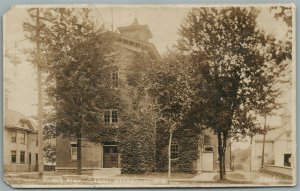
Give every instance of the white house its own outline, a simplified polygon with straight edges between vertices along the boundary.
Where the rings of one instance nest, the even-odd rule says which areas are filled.
[[[281,119],[281,124],[268,132],[265,137],[264,164],[266,166],[273,166],[280,167],[291,168],[293,163],[292,158],[293,160],[293,150],[292,133],[291,112],[284,112],[280,115]],[[261,169],[262,154],[263,140],[263,135],[257,135],[253,137],[253,141],[251,147],[251,170],[256,171]]]
[[[37,132],[32,121],[19,112],[10,110],[6,107],[4,111],[4,115],[3,142],[3,149],[4,171],[7,172],[14,172],[35,171],[37,170],[38,160],[38,139]]]

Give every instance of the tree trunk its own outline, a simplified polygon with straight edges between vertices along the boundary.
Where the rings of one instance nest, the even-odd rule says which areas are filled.
[[[170,131],[169,143],[168,150],[168,184],[170,184],[171,172],[171,151],[172,137],[172,131]]]
[[[81,132],[80,132],[77,137],[77,175],[81,175],[82,173],[82,165],[81,150],[81,144],[82,136]]]
[[[223,132],[223,139],[222,144],[223,142],[222,149],[223,159],[222,168],[223,166],[224,179],[226,179],[226,157],[227,141],[227,132]]]
[[[218,147],[219,163],[219,170],[220,180],[224,180],[223,164],[223,156],[222,149],[223,151],[222,147],[223,148],[222,140],[222,136],[221,132],[219,132],[217,133],[218,141]]]
[[[223,179],[226,179],[226,162],[225,157],[225,153],[224,151],[223,155],[222,159],[223,157],[222,166],[223,170],[222,168],[223,174]]]

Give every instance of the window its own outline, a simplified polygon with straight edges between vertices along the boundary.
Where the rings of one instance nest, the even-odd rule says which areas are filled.
[[[20,151],[20,163],[25,163],[25,151]]]
[[[178,159],[179,155],[178,154],[178,144],[171,144],[171,159],[174,160]]]
[[[77,160],[77,144],[71,144],[71,160]]]
[[[113,87],[118,87],[118,80],[119,82],[118,72],[116,71],[112,73],[112,83]]]
[[[108,110],[104,111],[104,122],[107,123],[117,123],[118,121],[118,111],[116,110]]]
[[[25,144],[25,133],[20,133],[20,142],[21,144]]]
[[[16,151],[11,151],[11,163],[16,163]]]
[[[13,131],[11,133],[11,141],[12,143],[16,143],[17,132]]]
[[[35,153],[35,161],[37,165],[38,163],[38,153]]]
[[[204,151],[207,152],[213,152],[213,146],[204,146]]]
[[[291,154],[284,154],[284,166],[289,167],[291,167]]]
[[[106,123],[110,123],[110,111],[108,110],[109,111],[105,111],[104,114],[104,122]]]
[[[118,122],[118,117],[117,110],[112,110],[112,122],[114,123]]]
[[[38,139],[36,139],[36,146],[38,146]]]
[[[29,153],[28,158],[29,164],[31,164],[32,163],[31,154],[32,153]]]

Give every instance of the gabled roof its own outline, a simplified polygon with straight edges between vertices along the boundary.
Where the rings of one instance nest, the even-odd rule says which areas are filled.
[[[281,128],[277,128],[273,130],[271,130],[266,134],[265,139],[267,141],[275,141],[280,138],[283,134],[291,132],[291,129],[282,127]],[[263,135],[256,135],[255,137],[254,135],[254,140],[257,141],[263,141]]]
[[[17,111],[6,109],[5,108],[4,115],[4,126],[5,128],[16,129],[27,131],[36,131],[34,123],[31,120],[21,113]],[[28,129],[24,127],[23,127],[19,124],[22,123],[22,122],[28,124],[28,125],[30,129]]]

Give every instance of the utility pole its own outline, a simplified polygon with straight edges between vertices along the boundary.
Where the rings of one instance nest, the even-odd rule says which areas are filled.
[[[170,130],[169,144],[168,149],[168,160],[169,158],[168,163],[168,184],[170,184],[171,172],[171,152],[172,138],[173,130]]]
[[[35,34],[36,35],[29,39],[33,41],[36,43],[36,55],[35,53],[36,58],[35,59],[34,58],[37,69],[37,81],[38,103],[38,115],[37,113],[38,121],[38,175],[39,179],[43,179],[44,169],[44,165],[43,161],[44,157],[43,144],[43,115],[42,117],[43,109],[43,104],[42,81],[42,68],[47,67],[47,63],[43,63],[42,61],[41,54],[41,49],[42,35],[49,35],[47,31],[42,29],[45,27],[45,21],[51,22],[53,20],[49,17],[45,17],[41,16],[40,10],[42,9],[38,8],[32,8],[28,9],[28,10],[29,16],[35,20],[35,23],[29,23],[25,22],[23,26],[25,31]]]
[[[114,22],[113,13],[114,15],[113,10],[113,6],[111,9],[111,20],[112,18],[111,22],[112,24],[111,25],[111,29],[113,33],[114,31]]]
[[[253,135],[251,135],[250,144],[250,169],[249,169],[251,173],[252,171],[252,164],[253,160],[252,162],[253,153],[252,155],[253,145]]]
[[[40,18],[39,13],[40,15],[39,8],[37,8],[36,11],[36,36],[37,56],[37,78],[38,102],[38,151],[39,149],[38,156],[39,154],[38,161],[38,175],[39,179],[43,179],[44,170],[43,157],[44,157],[43,152],[43,127],[42,110],[43,112],[42,105],[42,76],[41,65],[40,60],[41,62],[40,55]]]
[[[264,129],[263,138],[262,153],[261,168],[261,170],[264,166],[264,162],[265,148],[265,136],[267,132],[266,123],[266,114],[264,117]]]

